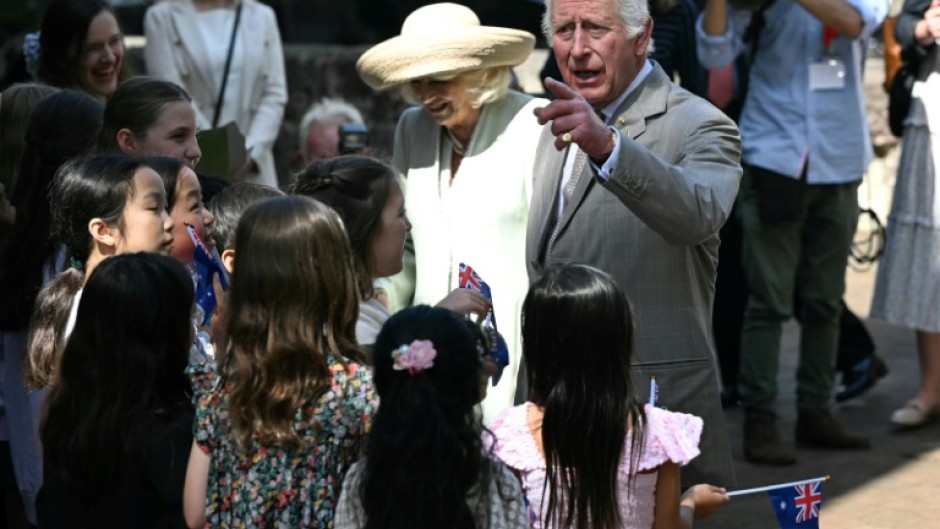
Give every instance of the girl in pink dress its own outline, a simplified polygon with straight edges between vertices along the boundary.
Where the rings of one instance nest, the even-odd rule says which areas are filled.
[[[534,528],[564,527],[587,529],[691,527],[693,519],[710,515],[729,501],[724,489],[702,483],[681,494],[679,468],[697,456],[703,421],[698,417],[639,404],[630,374],[634,326],[629,300],[608,274],[586,265],[569,265],[548,270],[530,289],[523,305],[522,332],[529,402],[505,411],[489,426],[495,438],[493,454],[514,470],[521,480],[528,501],[530,519]]]

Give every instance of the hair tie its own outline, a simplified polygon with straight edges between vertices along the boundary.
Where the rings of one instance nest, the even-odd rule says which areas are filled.
[[[84,262],[81,260],[73,256],[69,257],[69,267],[77,270],[81,272],[84,270]]]
[[[312,184],[313,188],[313,191],[317,191],[328,186],[332,185],[333,181],[331,176],[320,176],[315,179]]]
[[[409,344],[404,344],[400,346],[392,352],[393,365],[393,369],[397,371],[407,370],[410,375],[414,375],[428,369],[433,366],[433,361],[437,354],[432,342],[428,340],[416,340]]]
[[[41,55],[40,31],[26,34],[22,48],[26,64],[26,69],[30,76],[34,78],[37,76]]]

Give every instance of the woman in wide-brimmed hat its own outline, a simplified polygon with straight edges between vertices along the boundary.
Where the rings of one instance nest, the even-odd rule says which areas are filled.
[[[361,78],[375,90],[400,89],[407,99],[421,106],[405,110],[396,129],[393,163],[406,179],[405,198],[414,246],[414,261],[406,254],[404,271],[385,284],[392,310],[412,302],[434,304],[458,286],[458,267],[461,262],[473,267],[491,287],[494,312],[510,350],[510,363],[495,388],[491,388],[483,405],[486,420],[512,404],[521,349],[518,320],[528,283],[525,261],[525,230],[531,192],[532,166],[541,129],[532,112],[548,102],[509,90],[510,68],[523,62],[534,48],[535,38],[528,32],[505,28],[482,26],[471,9],[449,2],[420,7],[405,19],[400,35],[372,47],[356,63]],[[455,302],[454,311],[468,312]]]

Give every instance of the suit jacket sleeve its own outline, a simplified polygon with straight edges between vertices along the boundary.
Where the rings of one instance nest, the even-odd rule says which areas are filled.
[[[252,103],[251,111],[254,115],[246,135],[246,146],[256,154],[271,149],[278,136],[287,99],[284,59],[280,34],[273,10],[264,5],[259,14],[264,18],[266,31],[265,44],[266,52],[262,72],[264,87],[260,101]]]
[[[916,49],[923,55],[927,51],[916,42],[914,35],[915,26],[924,16],[925,12],[929,8],[931,0],[905,0],[902,10],[898,16],[895,28],[895,34],[898,41],[905,50]]]
[[[163,3],[152,6],[147,10],[144,21],[144,30],[146,38],[146,46],[144,46],[144,56],[147,75],[159,79],[172,82],[186,89],[178,63],[176,55],[180,52],[177,42],[178,37],[173,27],[172,16],[169,3]],[[194,105],[193,106],[197,114],[197,122],[201,128],[208,128],[212,122]]]
[[[668,161],[659,158],[638,142],[620,132],[619,139],[621,143],[618,158],[610,179],[602,184],[647,225],[672,244],[697,245],[717,233],[727,219],[736,196],[742,171],[740,164],[740,140],[734,123],[715,110],[691,133],[683,134],[675,128],[677,141],[683,141],[676,160]]]

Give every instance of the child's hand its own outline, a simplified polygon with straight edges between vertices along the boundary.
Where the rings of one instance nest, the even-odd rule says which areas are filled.
[[[379,287],[375,287],[374,290],[376,298],[385,309],[387,312],[389,309],[389,302],[388,295],[387,291],[383,288]]]
[[[490,302],[483,295],[478,292],[462,288],[456,288],[437,304],[437,307],[444,308],[456,313],[463,315],[475,314],[477,323],[480,323],[486,316],[490,308]]]
[[[227,301],[227,294],[222,288],[219,274],[213,274],[213,288],[216,300],[216,306],[211,316],[210,325],[210,335],[212,339],[217,358],[220,354],[224,355],[227,344],[226,343],[227,339],[225,335],[226,329],[225,312]]]
[[[726,494],[726,489],[708,484],[698,484],[691,487],[681,496],[680,501],[681,506],[686,507],[690,507],[693,511],[695,520],[706,518],[714,514],[722,507],[730,502],[730,498]]]

